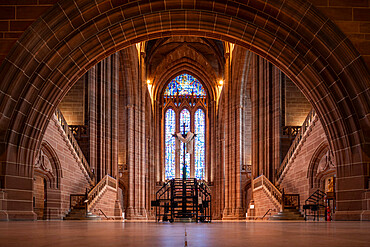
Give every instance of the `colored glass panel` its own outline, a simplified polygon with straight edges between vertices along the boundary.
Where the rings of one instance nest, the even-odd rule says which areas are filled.
[[[175,78],[168,84],[164,94],[167,96],[173,96],[177,94],[180,95],[189,95],[193,94],[197,96],[206,96],[206,93],[202,85],[197,79],[192,76],[188,74],[184,74],[180,75]]]
[[[182,134],[184,129],[183,127],[184,122],[185,124],[185,132],[186,134],[189,130],[190,132],[190,113],[187,109],[183,109],[180,114],[180,131]],[[181,143],[180,162],[180,178],[182,178],[183,174],[183,163],[184,145],[185,144]],[[190,176],[190,154],[188,153],[185,154],[186,170],[186,177],[189,178]]]
[[[199,179],[203,179],[204,178],[205,166],[205,114],[203,110],[199,109],[195,112],[194,119],[194,123],[196,138],[195,136],[194,150],[195,178]]]
[[[176,150],[175,143],[175,137],[171,136],[175,133],[176,119],[176,115],[174,111],[175,110],[169,109],[166,111],[165,118],[165,177],[166,179],[170,179],[175,178],[175,148]]]

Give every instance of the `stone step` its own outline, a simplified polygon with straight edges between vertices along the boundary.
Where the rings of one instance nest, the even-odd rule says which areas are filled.
[[[269,220],[304,220],[304,216],[301,213],[301,212],[296,209],[284,209],[284,211],[280,212],[277,214],[269,217]]]
[[[101,220],[101,217],[95,215],[93,216],[67,216],[62,219],[66,220]]]
[[[101,220],[101,217],[93,214],[91,212],[87,212],[87,214],[85,209],[73,209],[62,219],[67,220]]]

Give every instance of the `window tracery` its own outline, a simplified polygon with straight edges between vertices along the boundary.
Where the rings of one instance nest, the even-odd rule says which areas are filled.
[[[185,132],[191,131],[196,134],[194,141],[194,145],[192,154],[186,153],[185,157],[186,165],[186,178],[193,177],[200,179],[205,179],[206,147],[206,135],[207,127],[206,123],[207,109],[207,102],[206,91],[201,82],[191,75],[187,74],[182,74],[171,80],[164,91],[163,100],[164,132],[164,157],[165,179],[182,178],[183,158],[183,145],[176,143],[175,139],[172,135],[184,130],[181,126],[185,123]]]

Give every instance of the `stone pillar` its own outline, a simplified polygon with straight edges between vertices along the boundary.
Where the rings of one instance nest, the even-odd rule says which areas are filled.
[[[126,76],[124,83],[130,84],[131,91],[128,91],[133,102],[128,106],[128,127],[128,133],[127,137],[128,143],[128,166],[129,194],[127,214],[127,219],[147,219],[147,211],[146,198],[147,194],[146,179],[147,173],[146,150],[146,119],[145,110],[147,94],[145,71],[144,58],[145,54],[141,52],[137,53],[136,47],[131,47],[124,51],[126,66],[138,66],[137,74]]]
[[[225,120],[224,118],[225,128],[225,207],[223,213],[223,219],[241,219],[245,218],[242,206],[241,181],[241,135],[240,122],[241,118],[240,97],[240,89],[237,82],[234,81],[231,64],[231,57],[229,52],[225,56],[226,60],[225,67],[225,76],[224,93],[224,111]]]
[[[280,107],[279,72],[277,68],[262,58],[254,54],[252,70],[251,87],[252,93],[251,97],[252,107],[252,156],[253,176],[265,175],[270,181],[274,182],[275,170],[280,164],[280,151],[279,147],[280,137]]]
[[[93,168],[98,182],[106,175],[108,174],[114,177],[117,177],[118,155],[118,82],[118,54],[113,54],[89,70],[87,77],[89,89],[89,98],[88,96],[89,112],[88,121],[90,144],[90,158],[89,162],[91,167]]]

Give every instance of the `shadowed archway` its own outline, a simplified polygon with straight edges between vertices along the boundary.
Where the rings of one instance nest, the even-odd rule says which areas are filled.
[[[80,77],[99,61],[119,50],[138,42],[158,38],[185,35],[211,38],[231,42],[251,50],[273,63],[292,79],[310,101],[320,117],[332,148],[338,167],[338,193],[345,190],[338,202],[338,219],[341,214],[352,219],[358,219],[362,209],[362,194],[368,183],[369,141],[370,136],[365,134],[370,132],[369,115],[369,72],[361,57],[345,35],[327,18],[305,0],[243,1],[165,1],[161,0],[145,1],[101,0],[96,1],[84,0],[78,2],[76,6],[73,2],[65,0],[58,3],[28,28],[9,53],[0,68],[0,101],[1,179],[5,189],[11,193],[16,180],[23,180],[21,188],[26,190],[32,178],[32,169],[36,152],[39,148],[48,122],[57,105],[76,81]],[[13,210],[32,211],[31,197],[25,195],[23,199],[30,202],[15,207]],[[7,202],[18,205],[10,193]]]

